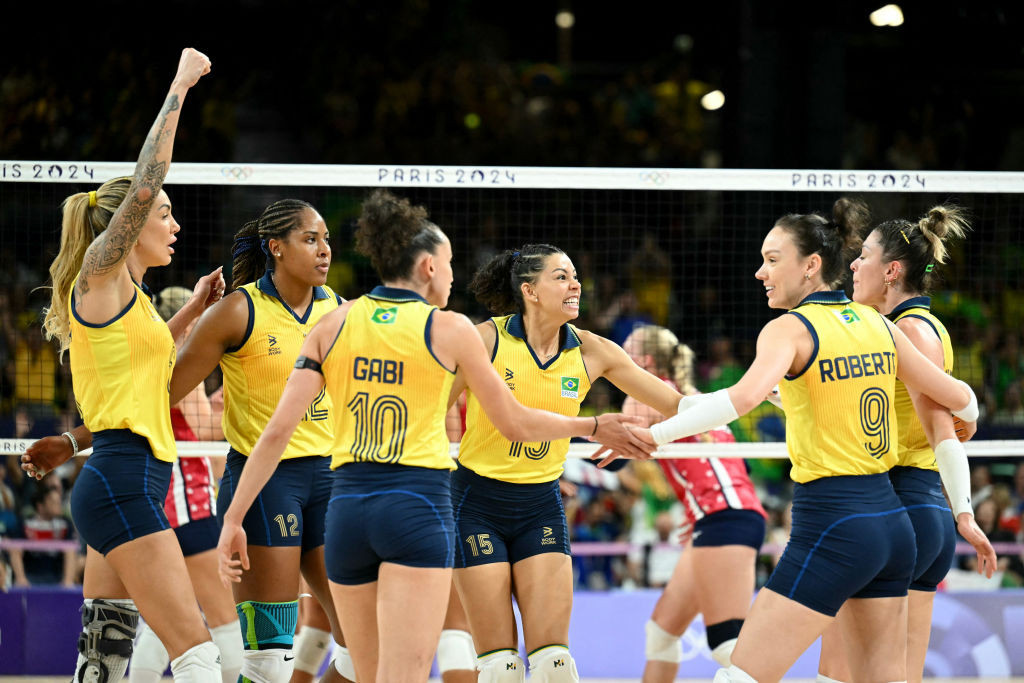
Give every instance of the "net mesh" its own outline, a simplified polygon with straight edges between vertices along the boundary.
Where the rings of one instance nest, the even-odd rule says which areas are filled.
[[[353,233],[361,202],[371,187],[384,186],[428,208],[432,218],[452,238],[455,276],[450,307],[479,320],[487,313],[465,290],[473,271],[497,251],[531,242],[552,243],[566,251],[579,271],[584,288],[579,326],[621,343],[635,323],[650,322],[668,327],[697,353],[698,388],[709,391],[734,383],[752,358],[758,330],[778,313],[766,307],[762,285],[754,279],[762,239],[779,215],[827,211],[839,196],[858,196],[868,201],[874,222],[897,217],[915,219],[937,203],[952,202],[969,210],[973,230],[965,242],[955,245],[933,297],[933,310],[948,325],[957,353],[955,374],[974,386],[985,408],[977,440],[999,440],[1006,456],[1024,453],[1017,439],[1024,438],[1022,329],[1024,325],[1024,177],[1019,174],[965,174],[830,173],[799,171],[687,171],[628,169],[537,169],[286,166],[181,164],[173,166],[166,187],[181,227],[172,265],[148,271],[145,279],[154,293],[175,284],[191,288],[199,276],[223,264],[228,282],[232,234],[274,200],[291,197],[307,200],[319,210],[330,230],[334,259],[327,283],[345,297],[356,297],[378,283],[369,263],[352,250]],[[41,308],[48,303],[47,269],[59,246],[60,202],[71,193],[93,189],[109,177],[132,174],[132,164],[74,164],[63,162],[0,162],[0,234],[3,240],[0,292],[4,334],[3,372],[0,376],[0,437],[12,452],[23,444],[12,439],[31,439],[65,430],[77,422],[68,369],[40,336]],[[764,404],[733,427],[741,441],[774,442],[783,439],[783,422],[777,409]],[[598,413],[620,405],[622,396],[603,381],[590,393],[587,409]],[[762,456],[782,454],[778,448],[759,451]]]

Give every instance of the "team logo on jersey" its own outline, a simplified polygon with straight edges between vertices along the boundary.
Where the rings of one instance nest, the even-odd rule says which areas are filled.
[[[278,355],[281,353],[281,349],[277,345],[277,341],[275,335],[268,334],[268,356],[273,355]]]
[[[398,307],[392,307],[390,308],[377,308],[371,318],[372,321],[379,324],[393,324],[397,317]]]
[[[515,387],[513,371],[506,366],[504,376],[504,380],[508,387],[510,391],[515,391]]]
[[[542,534],[541,545],[553,545],[557,543],[557,540],[554,536],[552,528],[544,526],[546,527],[542,527],[543,532]]]
[[[579,378],[573,377],[561,377],[561,397],[567,398],[578,399],[579,385]]]
[[[859,317],[853,309],[848,307],[836,314],[840,320],[846,324],[850,324],[861,321]]]

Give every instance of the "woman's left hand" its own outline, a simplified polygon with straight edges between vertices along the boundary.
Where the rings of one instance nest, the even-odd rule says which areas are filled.
[[[222,298],[225,292],[226,284],[222,274],[223,266],[219,266],[215,270],[199,279],[193,291],[192,300],[200,303],[201,307],[200,314]]]
[[[218,573],[225,587],[229,587],[231,582],[240,583],[242,571],[250,568],[249,560],[247,554],[247,539],[246,534],[239,523],[226,520],[222,520],[222,528],[217,548],[218,556]],[[237,552],[238,559],[233,559]]]

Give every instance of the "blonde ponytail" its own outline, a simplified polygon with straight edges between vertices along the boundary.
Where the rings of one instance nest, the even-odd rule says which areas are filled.
[[[946,242],[950,239],[963,239],[970,227],[965,215],[964,210],[954,206],[941,205],[932,208],[917,224],[922,234],[930,243],[931,259],[935,264],[944,264],[948,256]]]
[[[63,214],[60,250],[49,269],[52,290],[50,306],[44,309],[45,318],[43,323],[44,333],[47,340],[57,339],[61,356],[70,344],[69,298],[72,285],[80,270],[87,250],[94,240],[107,226],[111,218],[125,198],[132,178],[122,177],[109,180],[94,192],[80,192],[67,197],[61,204]]]

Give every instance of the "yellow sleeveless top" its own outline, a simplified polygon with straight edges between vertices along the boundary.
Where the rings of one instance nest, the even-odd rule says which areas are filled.
[[[322,363],[326,386],[338,409],[331,421],[335,436],[332,454],[332,469],[354,462],[385,463],[434,469],[455,469],[445,428],[445,416],[454,373],[440,364],[431,350],[430,331],[435,308],[414,292],[402,289],[378,286],[372,292],[357,299],[349,309],[339,334]]]
[[[565,324],[561,332],[563,342],[559,353],[546,363],[541,363],[527,341],[522,315],[516,315],[491,318],[497,330],[495,346],[492,356],[492,365],[521,404],[569,416],[577,416],[581,404],[591,385],[582,357],[581,341],[573,325]],[[512,483],[541,483],[555,480],[561,475],[571,440],[567,438],[549,442],[510,442],[494,427],[474,394],[467,391],[466,430],[459,448],[459,463],[480,475]]]
[[[102,324],[87,323],[80,318],[74,308],[74,282],[68,298],[71,341],[69,349],[74,393],[78,409],[87,428],[93,432],[111,429],[126,429],[147,439],[156,458],[168,462],[175,462],[177,454],[170,417],[169,384],[176,358],[176,348],[170,331],[153,306],[148,293],[133,282],[134,296],[126,308],[111,320]]]
[[[301,317],[291,310],[280,297],[269,271],[256,282],[247,284],[239,288],[247,298],[249,313],[248,329],[240,345],[228,350],[219,362],[223,373],[224,396],[223,431],[226,439],[237,452],[248,455],[268,423],[278,403],[307,334],[322,316],[338,307],[341,300],[329,287],[314,287],[311,304]],[[332,409],[330,396],[322,391],[311,404],[281,457],[285,459],[308,456],[324,456],[329,454],[333,440],[331,419]]]
[[[898,465],[938,471],[935,457],[913,405],[908,391],[903,382],[897,380],[895,408],[899,432],[898,445]],[[920,318],[929,324],[941,341],[943,349],[943,370],[948,374],[952,374],[954,362],[954,353],[949,335],[945,327],[930,311],[930,297],[920,296],[904,301],[890,312],[889,317],[894,323],[906,317]]]
[[[894,341],[883,317],[874,309],[850,301],[841,290],[811,294],[787,314],[797,316],[807,328],[814,342],[814,350],[806,366],[796,375],[788,375],[780,387],[786,418],[786,438],[789,455],[793,464],[791,476],[795,482],[804,483],[821,477],[883,473],[897,463],[897,429],[894,406],[897,363]]]

